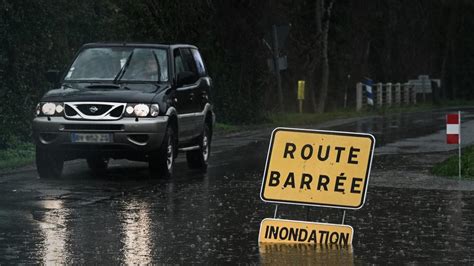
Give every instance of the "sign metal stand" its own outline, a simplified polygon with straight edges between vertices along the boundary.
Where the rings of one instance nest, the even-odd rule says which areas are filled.
[[[459,131],[458,151],[459,158],[458,160],[459,174],[459,179],[461,179],[461,111],[458,111],[458,115]]]

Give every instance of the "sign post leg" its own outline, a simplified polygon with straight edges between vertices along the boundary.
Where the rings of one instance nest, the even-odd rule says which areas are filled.
[[[459,179],[461,179],[461,113],[462,112],[458,111],[459,133],[458,150],[459,160],[458,158],[459,175]]]
[[[278,203],[276,206],[275,204],[274,218],[275,220],[277,216],[278,207]]]
[[[345,220],[346,211],[344,210],[343,212],[342,223],[340,224],[344,224]]]

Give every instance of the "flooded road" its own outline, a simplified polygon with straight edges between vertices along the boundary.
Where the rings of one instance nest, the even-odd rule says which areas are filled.
[[[209,171],[204,174],[188,170],[182,155],[178,161],[175,177],[171,179],[153,180],[149,178],[146,164],[123,161],[113,161],[106,175],[94,178],[83,161],[74,161],[67,164],[63,178],[59,180],[39,180],[34,169],[30,167],[0,176],[0,263],[109,263],[170,263],[187,264],[191,263],[220,264],[228,262],[274,264],[316,264],[403,263],[416,262],[421,263],[474,264],[474,189],[460,189],[456,186],[467,188],[462,182],[447,189],[442,178],[433,179],[428,186],[392,185],[391,180],[410,178],[394,170],[401,151],[416,154],[428,145],[433,145],[431,152],[440,146],[439,154],[455,147],[444,147],[444,111],[440,111],[329,122],[314,128],[374,133],[377,139],[376,156],[374,160],[375,175],[370,179],[366,203],[362,209],[346,212],[345,223],[354,227],[354,239],[352,247],[284,245],[258,245],[257,240],[261,219],[273,217],[274,205],[261,202],[259,195],[263,169],[271,129],[240,133],[215,137]],[[278,213],[279,218],[334,223],[341,223],[343,210],[334,209],[280,205]],[[466,110],[466,126],[470,123],[472,110]],[[466,136],[465,143],[470,143],[472,137]],[[393,165],[382,164],[382,158]]]

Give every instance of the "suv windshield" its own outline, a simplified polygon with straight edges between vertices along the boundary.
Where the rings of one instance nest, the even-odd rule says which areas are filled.
[[[167,51],[163,49],[139,48],[125,47],[104,47],[100,48],[89,48],[84,50],[79,54],[69,70],[65,78],[66,81],[134,81],[157,82],[163,82],[168,81],[168,72]]]

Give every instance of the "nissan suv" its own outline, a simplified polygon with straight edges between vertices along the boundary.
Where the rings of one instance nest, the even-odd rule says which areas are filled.
[[[47,76],[49,81],[55,83],[57,88],[47,92],[36,107],[36,115],[33,121],[33,135],[36,146],[36,164],[40,178],[55,178],[61,176],[65,161],[81,158],[86,159],[89,167],[94,173],[105,171],[110,159],[125,159],[148,162],[151,175],[158,177],[168,177],[172,175],[175,162],[178,152],[186,152],[187,163],[190,168],[205,170],[208,164],[215,116],[210,98],[210,90],[213,82],[208,75],[199,51],[195,46],[178,44],[169,45],[157,44],[113,44],[96,43],[85,45],[80,49],[66,72],[60,76],[59,71],[48,71]]]

